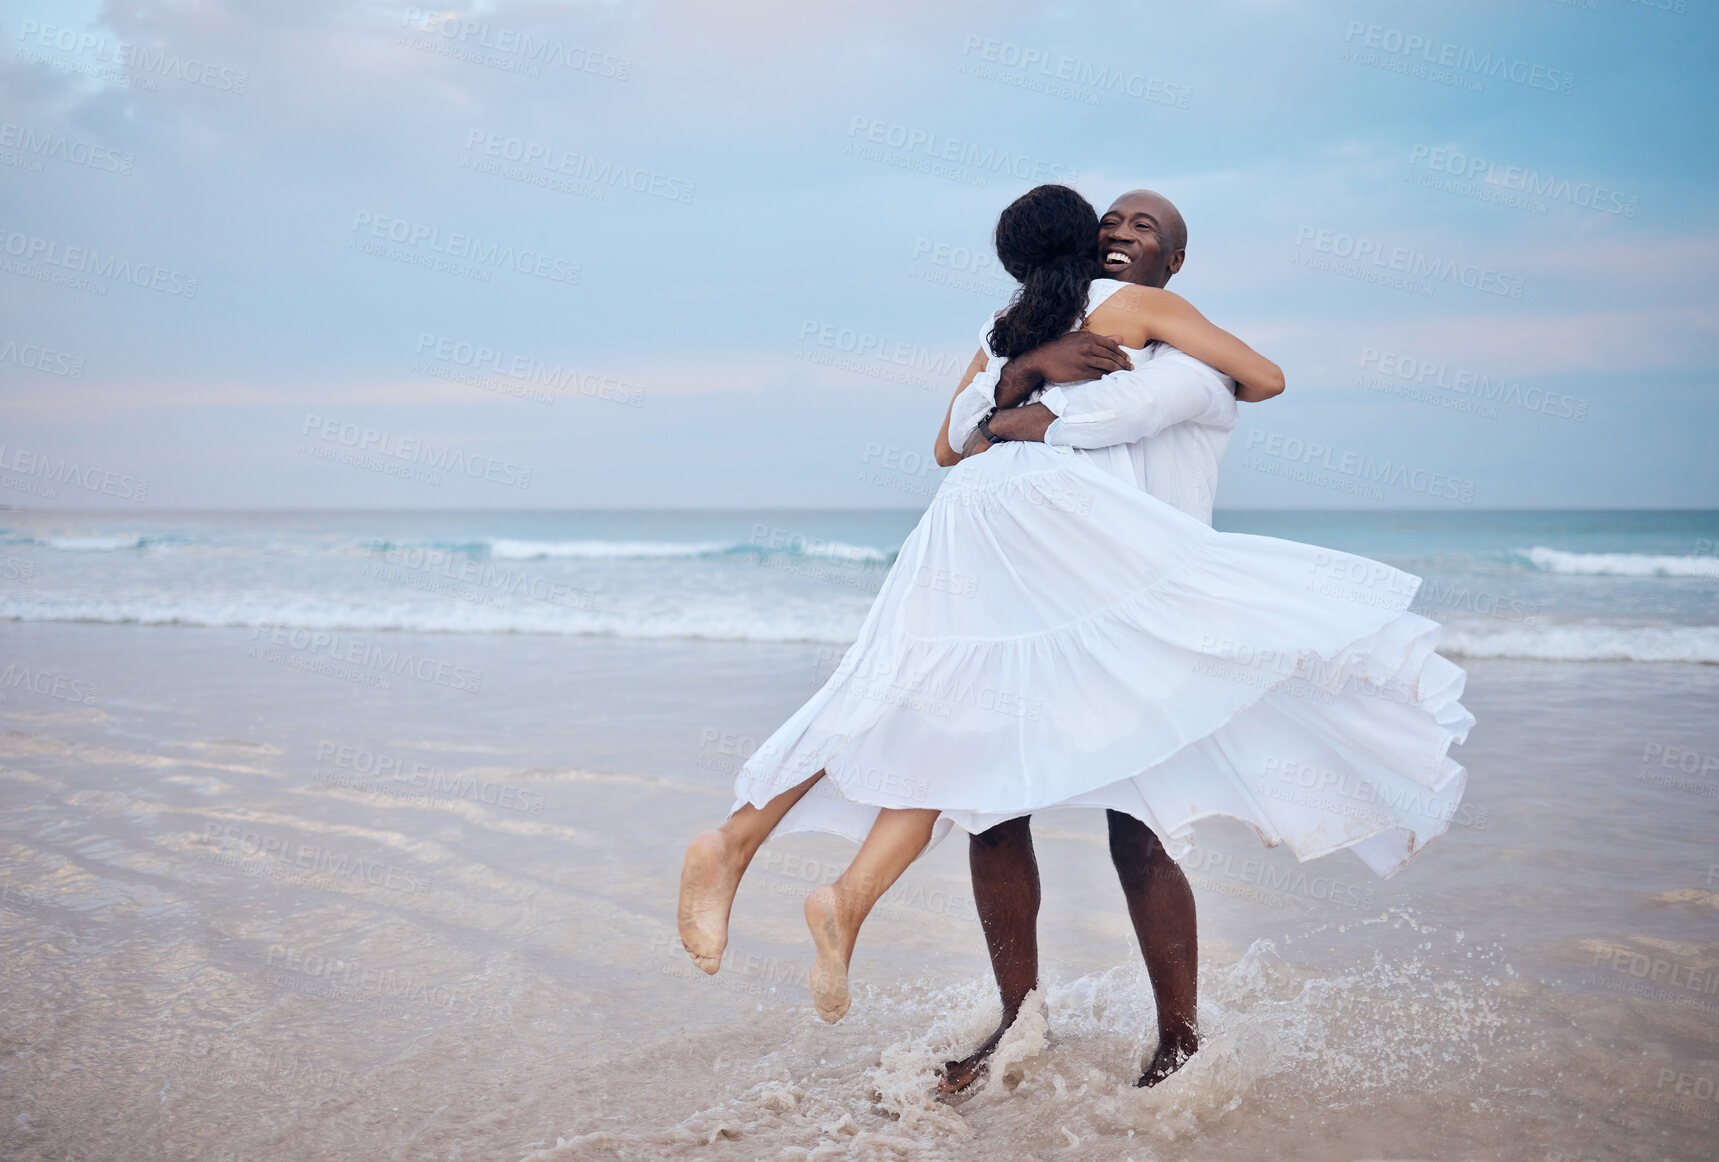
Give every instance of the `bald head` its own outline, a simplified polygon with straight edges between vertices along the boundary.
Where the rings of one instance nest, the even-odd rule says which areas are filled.
[[[1111,210],[1125,215],[1135,209],[1141,209],[1159,219],[1167,241],[1176,250],[1184,250],[1187,242],[1187,231],[1184,219],[1179,211],[1169,199],[1154,191],[1145,189],[1136,189],[1123,194],[1112,203]]]
[[[1127,192],[1115,200],[1100,220],[1099,238],[1101,262],[1106,276],[1143,285],[1163,287],[1180,268],[1185,258],[1187,230],[1181,214],[1170,200],[1152,190],[1139,189]]]

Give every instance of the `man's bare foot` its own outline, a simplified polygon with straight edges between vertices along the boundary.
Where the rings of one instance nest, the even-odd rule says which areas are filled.
[[[730,910],[741,879],[731,844],[720,830],[711,830],[700,834],[689,844],[684,858],[677,913],[678,929],[683,945],[700,969],[711,976],[718,972],[726,943]]]
[[[839,896],[834,886],[826,885],[813,890],[805,902],[804,913],[817,953],[816,961],[809,974],[809,983],[815,1010],[822,1019],[831,1024],[838,1022],[848,1011],[851,1001],[848,985],[848,969],[853,947],[853,936],[839,910]]]
[[[1197,1036],[1190,1031],[1174,1035],[1164,1034],[1157,1051],[1140,1078],[1136,1083],[1136,1087],[1153,1087],[1182,1067],[1192,1057],[1198,1046]]]
[[[1013,1015],[1007,1015],[997,1029],[975,1052],[960,1060],[947,1062],[939,1074],[937,1089],[943,1094],[955,1094],[963,1091],[984,1075],[990,1057],[1013,1022]]]

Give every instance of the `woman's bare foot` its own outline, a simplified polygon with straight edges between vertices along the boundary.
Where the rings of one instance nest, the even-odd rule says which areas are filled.
[[[677,913],[678,928],[683,945],[697,965],[706,973],[714,976],[719,970],[726,943],[730,910],[741,878],[732,844],[719,829],[701,833],[689,844],[684,858]]]
[[[1174,1034],[1165,1033],[1162,1037],[1157,1051],[1140,1078],[1136,1083],[1136,1087],[1153,1087],[1182,1067],[1198,1049],[1198,1038],[1191,1030]]]
[[[838,892],[833,886],[825,885],[814,890],[805,901],[804,913],[817,953],[816,961],[809,974],[809,983],[815,1010],[821,1018],[831,1024],[838,1022],[848,1011],[851,1001],[848,985],[848,968],[853,948],[855,934],[841,915]]]

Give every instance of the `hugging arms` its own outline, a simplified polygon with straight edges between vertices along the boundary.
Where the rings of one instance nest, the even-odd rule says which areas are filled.
[[[1130,285],[1118,291],[1095,310],[1085,326],[1009,361],[991,361],[983,350],[976,354],[956,391],[935,446],[937,463],[946,467],[988,446],[976,425],[995,406],[989,427],[996,438],[1089,448],[1134,442],[1178,423],[1207,419],[1212,406],[1211,379],[1225,380],[1223,388],[1241,402],[1260,402],[1280,394],[1284,385],[1282,370],[1231,334],[1215,326],[1178,295],[1160,288]],[[1127,348],[1141,349],[1152,343],[1164,343],[1137,367]]]

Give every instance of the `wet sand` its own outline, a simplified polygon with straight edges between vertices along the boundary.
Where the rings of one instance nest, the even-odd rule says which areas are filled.
[[[797,902],[840,870],[852,848],[830,837],[797,836],[763,852],[737,902],[730,959],[715,979],[696,973],[673,937],[674,892],[683,842],[726,811],[733,769],[834,665],[830,647],[462,635],[382,634],[413,657],[405,671],[332,670],[255,631],[11,623],[0,627],[0,1035],[5,1039],[0,1154],[18,1159],[1020,1158],[1659,1160],[1709,1158],[1719,1119],[1719,759],[1719,669],[1684,665],[1470,662],[1470,793],[1454,827],[1397,877],[1382,883],[1346,854],[1302,866],[1235,827],[1206,827],[1188,864],[1200,905],[1203,1051],[1181,1075],[1151,1092],[1131,1088],[1153,1029],[1149,996],[1095,813],[1039,819],[1046,990],[980,1091],[948,1103],[934,1100],[930,1070],[987,1033],[997,1014],[958,835],[914,866],[860,939],[854,1011],[836,1028],[814,1018],[804,984],[811,957]]]

